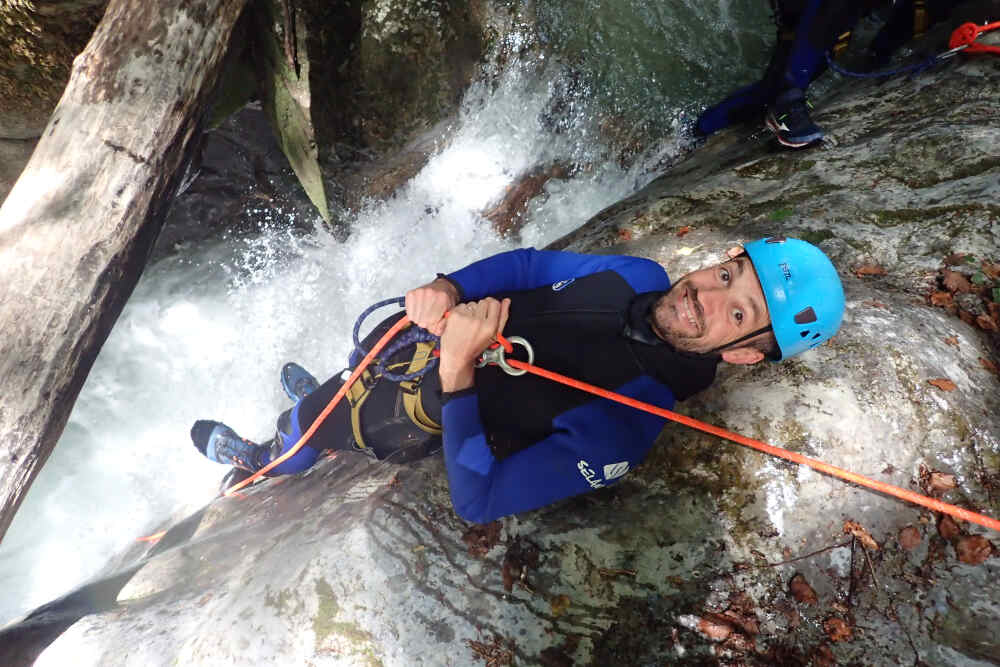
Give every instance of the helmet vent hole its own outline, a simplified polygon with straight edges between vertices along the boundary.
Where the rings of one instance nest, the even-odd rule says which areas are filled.
[[[820,337],[822,335],[819,333],[817,333],[813,335],[812,338],[814,340]]]
[[[818,319],[812,307],[807,307],[794,316],[794,320],[796,324],[805,324],[814,322]]]
[[[805,338],[809,336],[810,332],[808,330],[804,330],[800,332],[800,336],[801,338]]]

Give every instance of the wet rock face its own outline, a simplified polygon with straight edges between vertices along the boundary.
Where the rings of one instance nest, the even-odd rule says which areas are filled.
[[[345,454],[323,462],[303,476],[266,481],[171,530],[118,595],[118,606],[83,617],[44,653],[38,664],[66,664],[91,655],[90,664],[244,664],[250,654],[258,662],[334,664],[664,664],[991,664],[1000,653],[997,535],[677,425],[668,425],[646,463],[615,486],[483,528],[463,523],[452,511],[440,458],[398,468]],[[967,59],[910,80],[843,85],[817,106],[815,117],[832,139],[821,148],[795,153],[777,152],[737,131],[715,137],[661,179],[600,215],[558,245],[576,250],[628,252],[661,260],[674,277],[716,260],[729,245],[777,232],[808,239],[826,249],[843,276],[848,308],[840,334],[827,344],[784,363],[723,369],[715,386],[680,407],[696,418],[880,480],[1000,518],[1000,401],[995,334],[987,324],[999,279],[989,267],[1000,262],[995,102],[1000,76],[992,61]]]
[[[342,190],[343,203],[352,208],[363,196],[386,196],[421,168],[431,145],[424,145],[427,131],[456,112],[463,93],[481,67],[494,15],[487,2],[450,2],[443,0],[353,0],[344,3],[302,2],[300,10],[306,13],[310,33],[312,116],[320,149],[320,162]]]

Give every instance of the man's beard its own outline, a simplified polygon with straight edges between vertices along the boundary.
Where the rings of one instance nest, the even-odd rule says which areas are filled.
[[[683,304],[676,302],[672,299],[678,295],[673,293],[679,288],[687,289],[683,279],[670,287],[653,305],[648,316],[650,325],[655,334],[678,351],[701,356],[716,356],[714,349],[695,339],[701,336],[701,332],[693,336],[689,332],[674,324],[681,316],[678,312],[678,308],[683,308]],[[704,315],[697,312],[696,299],[697,292],[693,290],[689,297],[694,318],[704,326]]]

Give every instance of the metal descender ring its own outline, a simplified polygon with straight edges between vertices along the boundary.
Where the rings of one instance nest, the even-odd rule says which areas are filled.
[[[505,372],[513,376],[517,376],[525,374],[527,370],[515,368],[508,363],[506,359],[507,352],[503,346],[499,344],[495,347],[489,348],[483,352],[479,360],[476,364],[476,368],[481,368],[489,364],[496,364]],[[506,339],[512,344],[518,344],[525,348],[528,358],[527,364],[531,365],[534,361],[534,354],[533,349],[528,341],[522,337],[518,336],[513,336]]]

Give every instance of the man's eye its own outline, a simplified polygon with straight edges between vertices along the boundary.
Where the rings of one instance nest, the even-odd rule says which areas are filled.
[[[744,317],[744,315],[742,311],[738,309],[734,309],[732,314],[734,318],[738,324],[742,324]]]
[[[728,283],[730,281],[731,277],[729,271],[726,269],[721,269],[720,274],[720,276],[723,281],[724,282]]]

